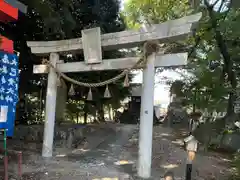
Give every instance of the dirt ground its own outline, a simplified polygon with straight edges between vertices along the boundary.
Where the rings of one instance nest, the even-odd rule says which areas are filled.
[[[164,174],[168,171],[172,171],[175,175],[175,179],[185,179],[185,171],[187,154],[183,147],[183,139],[172,129],[164,128],[160,126],[154,126],[153,143],[153,153],[152,166],[152,174],[154,179],[158,179]],[[193,164],[192,180],[227,180],[232,172],[230,165],[230,159],[228,155],[218,154],[220,153],[209,152],[205,153],[200,150],[197,154]],[[134,152],[135,159],[137,159],[138,135],[139,134],[135,134],[129,142],[125,147],[125,152],[127,153],[131,152],[132,157]]]
[[[59,148],[55,150],[54,157],[50,159],[43,159],[40,154],[41,150],[41,144],[33,145],[27,150],[23,151],[23,164],[22,168],[23,174],[23,180],[55,180],[53,179],[66,180],[119,180],[136,179],[136,170],[138,154],[138,127],[135,125],[118,125],[117,131],[106,131],[107,134],[103,134],[99,135],[95,134],[96,138],[91,137],[91,142],[87,145],[72,150]],[[172,129],[164,128],[160,126],[154,126],[153,142],[152,179],[160,180],[165,172],[171,170],[175,175],[176,179],[184,179],[185,174],[186,154],[185,150],[182,147],[182,139],[180,139]],[[209,180],[213,179],[220,180],[227,180],[231,172],[230,161],[226,156],[215,153],[209,153],[205,154],[201,153],[198,153],[193,165],[193,179],[200,180]],[[10,162],[9,169],[16,174],[17,168],[16,159],[10,157]],[[11,177],[12,180],[17,178],[15,177]],[[25,146],[30,146],[29,144],[25,144]]]

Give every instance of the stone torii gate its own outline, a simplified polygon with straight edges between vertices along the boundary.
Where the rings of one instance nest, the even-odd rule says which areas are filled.
[[[26,42],[31,49],[32,53],[39,55],[50,55],[50,62],[55,68],[64,73],[77,72],[102,71],[105,70],[117,70],[131,68],[139,59],[139,57],[130,57],[115,59],[102,60],[102,49],[107,50],[136,47],[148,41],[159,40],[159,43],[167,43],[185,39],[191,32],[200,19],[202,15],[200,13],[173,20],[143,28],[137,31],[131,30],[100,35],[100,28],[87,29],[82,31],[82,38],[56,41],[40,41]],[[181,66],[187,64],[187,53],[167,54],[159,54],[154,52],[147,57],[147,63],[143,73],[143,85],[141,107],[140,129],[139,152],[139,162],[138,173],[140,177],[145,178],[150,177],[151,173],[152,143],[153,111],[154,87],[155,68],[160,67]],[[34,73],[48,73],[48,80],[46,102],[45,122],[44,139],[42,153],[42,157],[51,157],[52,153],[55,119],[57,88],[57,75],[52,67],[50,68],[46,65],[34,65]],[[84,54],[85,62],[77,62],[63,63],[59,58],[59,53],[64,52],[72,52],[76,53],[83,50]]]

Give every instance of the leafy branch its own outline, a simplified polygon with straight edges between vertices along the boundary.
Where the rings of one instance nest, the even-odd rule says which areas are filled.
[[[218,0],[217,0],[212,4],[208,4],[210,3],[206,0],[204,0],[210,19],[210,22],[215,35],[216,42],[219,49],[223,58],[224,64],[223,68],[224,74],[226,73],[228,81],[229,81],[233,90],[234,91],[230,91],[229,96],[227,112],[227,115],[230,115],[234,113],[234,103],[236,99],[236,90],[237,84],[236,75],[233,69],[233,60],[232,60],[227,46],[222,34],[221,33],[218,26],[218,21],[214,12],[214,7],[218,2]],[[223,0],[220,6],[221,7],[222,7],[224,2]]]

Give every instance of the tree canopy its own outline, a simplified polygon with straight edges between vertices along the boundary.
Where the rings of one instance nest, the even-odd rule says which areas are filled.
[[[228,116],[234,114],[234,107],[237,96],[239,73],[239,35],[238,25],[240,21],[239,13],[240,11],[239,7],[232,6],[232,0],[216,0],[210,1],[206,0],[202,3],[196,0],[190,1],[178,1],[178,2],[170,0],[162,1],[129,0],[125,4],[123,15],[125,15],[125,21],[129,28],[139,27],[139,24],[146,22],[151,23],[159,23],[170,19],[174,19],[189,14],[201,11],[203,14],[199,27],[194,32],[193,36],[184,42],[180,42],[181,46],[186,47],[183,50],[189,53],[189,63],[184,69],[188,72],[181,83],[177,82],[173,84],[170,90],[177,89],[177,93],[186,98],[190,107],[194,105],[199,109],[209,108],[209,111],[214,110],[226,111]],[[182,89],[180,92],[178,85],[181,84]]]
[[[189,14],[191,11],[188,4],[188,0],[183,0],[176,3],[176,1],[172,0],[165,0],[167,1],[159,0],[128,0],[124,5],[124,9],[123,14],[125,18],[125,20],[129,28],[136,28],[140,25],[147,22],[148,23],[158,23],[163,22],[169,20],[176,19],[185,15]]]

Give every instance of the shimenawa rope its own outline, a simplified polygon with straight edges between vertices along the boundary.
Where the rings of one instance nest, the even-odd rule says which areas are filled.
[[[53,68],[56,73],[58,74],[59,78],[61,77],[67,81],[80,86],[89,87],[87,88],[99,87],[107,85],[113,83],[127,75],[132,69],[140,68],[140,66],[143,67],[145,67],[147,62],[147,57],[153,53],[153,52],[157,52],[159,49],[157,42],[152,41],[150,42],[145,42],[143,46],[143,53],[142,57],[140,57],[139,61],[134,65],[133,66],[133,67],[123,70],[121,73],[114,77],[105,81],[97,83],[93,83],[81,82],[71,78],[65,74],[61,72],[51,64],[48,60],[45,59],[41,62],[44,64],[48,65],[49,68]]]

